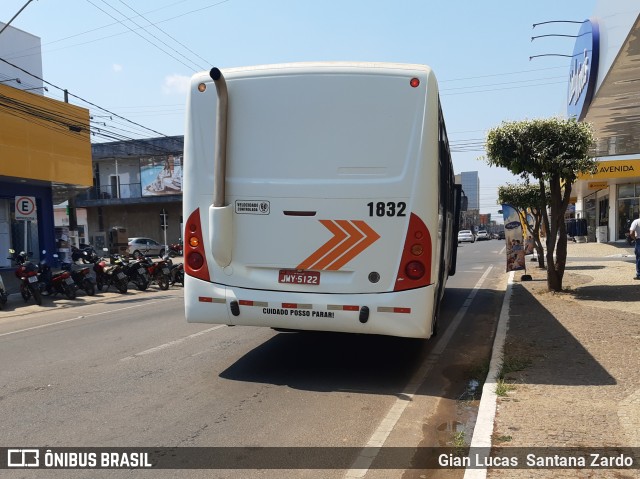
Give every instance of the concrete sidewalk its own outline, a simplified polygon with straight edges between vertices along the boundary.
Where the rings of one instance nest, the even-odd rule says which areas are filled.
[[[522,282],[518,271],[507,291],[506,315],[501,320],[506,331],[503,344],[494,344],[498,359],[496,370],[502,373],[502,379],[487,378],[476,428],[471,445],[516,448],[526,451],[535,447],[640,447],[640,282],[635,281],[635,256],[632,248],[625,243],[569,243],[566,270],[563,280],[563,293],[548,292],[545,271],[538,268],[536,263],[528,261],[527,268],[534,281]],[[551,469],[547,468],[468,470],[465,477],[514,478],[547,478],[570,477],[625,478],[640,477],[638,467],[640,457],[635,456],[636,469]]]

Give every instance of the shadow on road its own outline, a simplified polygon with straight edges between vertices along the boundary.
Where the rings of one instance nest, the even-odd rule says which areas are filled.
[[[281,333],[249,352],[220,374],[222,378],[240,381],[285,385],[298,389],[323,391],[350,390],[380,394],[395,394],[403,390],[410,377],[420,365],[421,360],[431,347],[429,341],[380,336],[314,332]]]
[[[472,306],[442,352],[435,356],[429,356],[444,337],[454,318],[471,290],[463,288],[446,289],[443,303],[438,336],[427,340],[365,335],[314,332],[280,333],[247,353],[220,374],[223,379],[289,386],[296,389],[318,391],[355,391],[367,394],[399,395],[412,377],[427,359],[435,361],[428,382],[430,387],[417,393],[455,399],[465,387],[469,371],[488,361],[497,319],[496,313],[502,301],[502,292],[486,289],[477,295]]]

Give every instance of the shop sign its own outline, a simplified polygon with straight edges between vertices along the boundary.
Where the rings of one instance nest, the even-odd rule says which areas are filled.
[[[635,159],[633,160],[615,160],[598,162],[597,167],[595,172],[591,174],[579,175],[578,178],[583,180],[592,179],[618,178],[629,177],[635,177],[640,176],[640,160]]]
[[[569,78],[567,98],[567,117],[582,120],[586,115],[595,90],[598,72],[599,58],[599,27],[597,22],[593,19],[584,21],[578,33],[573,52]]]
[[[608,188],[608,182],[606,181],[595,181],[591,182],[588,182],[588,189],[593,190],[599,190]]]

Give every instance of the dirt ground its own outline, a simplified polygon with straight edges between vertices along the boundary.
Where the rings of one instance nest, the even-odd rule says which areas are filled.
[[[546,271],[528,265],[533,281],[524,282],[516,275],[510,307],[510,320],[504,352],[505,392],[498,400],[493,439],[494,446],[517,447],[640,447],[640,293],[640,282],[633,281],[635,264],[615,253],[604,258],[568,261],[561,294],[549,292],[546,283]],[[588,477],[623,478],[640,477],[638,469],[574,470],[542,469],[506,470],[490,469],[487,477]]]

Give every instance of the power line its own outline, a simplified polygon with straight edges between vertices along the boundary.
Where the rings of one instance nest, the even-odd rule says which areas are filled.
[[[445,91],[460,90],[472,88],[480,88],[492,86],[510,85],[530,83],[540,81],[561,79],[566,78],[563,76],[556,76],[552,77],[537,78],[533,79],[508,82],[493,83],[487,84],[467,86],[450,88],[446,88],[440,89],[441,92]],[[522,85],[525,86],[532,86],[530,85]]]
[[[208,6],[193,10],[152,23],[155,27],[159,24],[168,22],[182,17],[209,9],[231,1],[232,0],[223,0]],[[46,46],[90,33],[123,23],[115,18],[116,22],[110,24],[60,39],[43,44]],[[53,52],[84,45],[107,39],[129,33],[125,31],[91,40],[84,42],[66,46],[53,50],[48,50],[48,52]],[[33,53],[26,53],[35,49],[33,48],[23,50],[14,52],[10,58],[14,59],[29,56],[40,55],[40,49]],[[146,12],[145,15],[156,12],[165,8],[176,5],[183,2],[178,2]],[[135,16],[130,18],[136,18]]]
[[[91,0],[85,0],[89,3],[113,19],[117,21],[122,25],[153,46],[191,70],[196,71],[198,70],[188,65],[179,58],[173,55],[161,47],[138,32],[137,30],[130,27],[123,22],[127,20],[133,23],[148,34],[161,42],[166,46],[170,48],[175,52],[181,54],[169,46],[163,41],[130,18],[129,18],[117,9],[111,5],[102,0],[105,4],[117,12],[125,18],[125,20],[119,20],[108,12],[97,5]],[[205,68],[200,67],[196,64],[187,59],[189,61],[199,69],[202,70]]]
[[[211,65],[212,63],[206,60],[200,56],[195,52],[172,36],[168,33],[149,20],[142,14],[137,11],[130,6],[126,4],[123,0],[117,0],[128,8],[149,23],[149,25],[154,27],[158,30],[163,33],[196,57],[201,60],[207,65]],[[199,67],[204,70],[205,68]]]
[[[109,110],[93,103],[77,95],[73,94],[62,88],[52,83],[47,81],[28,71],[10,62],[3,58],[0,58],[0,62],[1,61],[35,78],[52,87],[64,92],[69,95],[87,104],[99,109],[123,120],[152,132],[156,134],[164,137],[168,137],[168,135],[162,133],[128,119]]]

